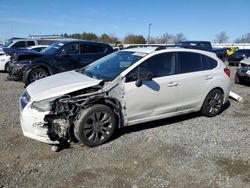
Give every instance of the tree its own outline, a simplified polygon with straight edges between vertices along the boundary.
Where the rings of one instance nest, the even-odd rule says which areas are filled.
[[[177,33],[174,38],[174,42],[175,44],[180,42],[181,41],[186,40],[186,38],[183,33]]]
[[[69,36],[67,35],[69,34],[65,33],[61,35],[66,38]]]
[[[113,36],[114,35],[109,35],[105,33],[103,34],[99,37],[99,40],[106,43],[115,44],[116,45],[120,43],[117,37]]]
[[[250,43],[250,33],[247,33],[243,35],[239,38],[235,39],[235,41],[233,42],[238,43]]]
[[[186,38],[183,33],[178,33],[175,35],[167,33],[164,33],[162,36],[158,37],[152,37],[152,38],[150,42],[151,43],[166,44],[175,44],[183,40],[186,40]]]
[[[128,44],[145,44],[146,42],[145,38],[141,35],[137,35],[129,34],[124,38],[123,43]]]
[[[162,39],[161,43],[169,44],[173,44],[174,42],[174,36],[173,35],[168,33],[164,33],[161,37],[161,41]]]
[[[81,34],[79,33],[75,33],[67,36],[69,36],[69,38],[81,39]]]
[[[96,34],[92,33],[83,32],[82,34],[78,33],[75,33],[67,36],[70,38],[82,39],[87,40],[97,40],[98,38],[98,36]]]
[[[90,40],[97,40],[98,38],[98,36],[96,34],[92,33],[83,32],[81,35],[81,39]]]
[[[216,35],[216,37],[214,41],[216,43],[224,43],[228,42],[229,37],[226,35],[226,32],[220,32],[220,33]]]

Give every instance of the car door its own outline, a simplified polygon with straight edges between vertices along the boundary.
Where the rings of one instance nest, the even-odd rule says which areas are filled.
[[[65,45],[60,49],[58,53],[55,57],[54,62],[57,72],[62,72],[77,69],[80,67],[81,56],[80,53],[80,44],[78,43],[71,43]]]
[[[142,122],[176,112],[176,104],[178,93],[178,84],[176,84],[175,79],[176,64],[175,63],[175,53],[170,52],[156,55],[150,58],[142,63],[137,67],[127,74],[125,83],[124,85],[125,89],[125,93],[127,116],[128,124],[132,124]],[[138,87],[136,85],[137,78],[139,74],[143,74],[145,72],[152,72],[153,76],[153,80],[143,81],[142,86]]]
[[[179,84],[179,88],[180,90],[178,98],[179,98],[179,102],[177,110],[178,112],[189,110],[194,110],[200,107],[203,102],[204,99],[208,93],[210,89],[211,82],[214,78],[214,76],[211,70],[204,70],[206,69],[203,64],[202,61],[202,55],[198,53],[190,52],[177,52],[177,56],[178,62],[177,67],[177,74],[178,74],[176,82]]]

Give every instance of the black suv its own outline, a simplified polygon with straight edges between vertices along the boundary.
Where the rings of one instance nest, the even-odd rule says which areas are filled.
[[[250,49],[240,49],[238,50],[233,54],[228,57],[228,61],[229,65],[239,65],[239,62],[245,58],[248,58],[250,55]]]
[[[35,53],[31,56],[27,56],[27,58],[21,58],[24,59],[15,63],[16,69],[16,73],[21,76],[25,85],[28,85],[36,80],[55,74],[62,72],[81,68],[95,61],[104,56],[113,52],[113,48],[108,44],[91,41],[81,40],[68,40],[64,41],[60,41],[53,44],[39,53]]]

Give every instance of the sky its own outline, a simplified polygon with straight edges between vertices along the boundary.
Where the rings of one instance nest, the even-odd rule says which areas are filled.
[[[29,35],[52,34],[92,32],[98,35],[105,33],[112,34],[119,38],[122,38],[129,34],[143,35],[146,39],[148,35],[149,24],[151,24],[150,36],[160,36],[166,33],[174,34],[179,33],[183,33],[188,40],[214,40],[216,35],[224,30],[229,37],[230,42],[246,33],[250,33],[250,0],[122,0],[66,0],[0,0],[0,40],[5,40],[12,37],[25,37]]]

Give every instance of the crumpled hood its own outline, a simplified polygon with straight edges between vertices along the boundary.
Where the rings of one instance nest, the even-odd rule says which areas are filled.
[[[20,61],[25,60],[39,58],[43,56],[44,56],[44,55],[34,50],[20,50],[18,51],[17,51],[15,56],[15,60]]]
[[[82,89],[97,85],[102,81],[92,78],[88,77],[87,75],[81,74],[75,71],[69,71],[67,72],[61,73],[41,79],[36,81],[28,86],[26,89],[31,98],[31,101],[38,101],[43,100],[54,97],[59,96],[76,91]]]

